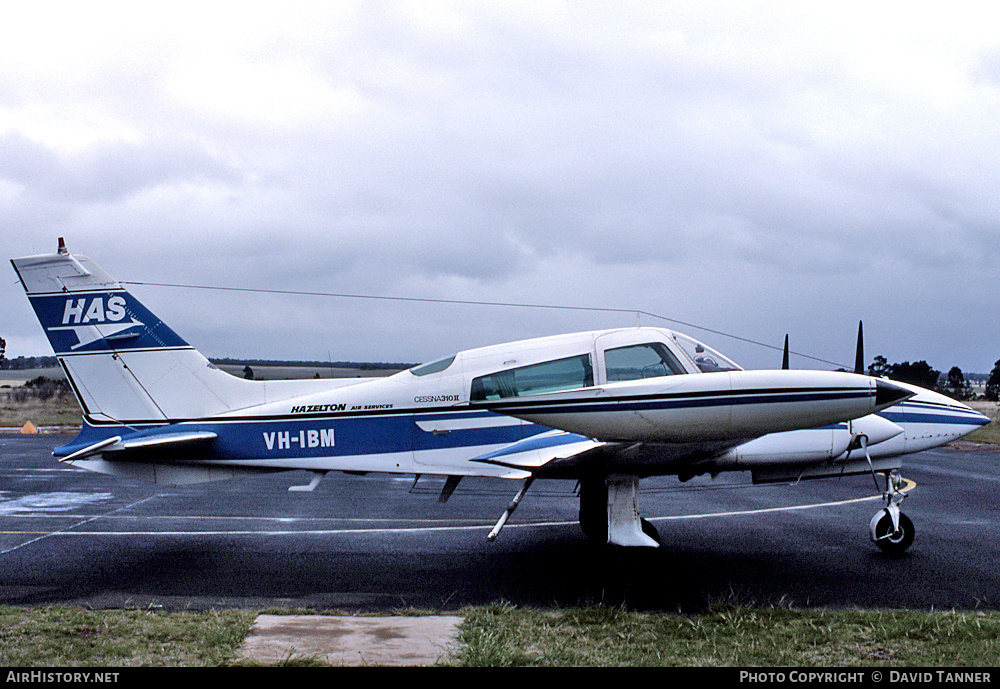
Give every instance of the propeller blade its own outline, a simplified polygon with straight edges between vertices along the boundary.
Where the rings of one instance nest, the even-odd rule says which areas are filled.
[[[787,334],[785,336],[783,353],[782,364],[782,370],[789,370],[789,338]]]
[[[857,344],[855,366],[854,372],[858,374],[865,374],[864,364],[863,341],[863,322],[859,321]]]

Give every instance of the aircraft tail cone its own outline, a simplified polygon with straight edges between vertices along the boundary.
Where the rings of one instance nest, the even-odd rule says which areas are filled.
[[[907,389],[882,379],[876,380],[876,410],[881,410],[889,407],[903,400],[913,397],[915,393]]]

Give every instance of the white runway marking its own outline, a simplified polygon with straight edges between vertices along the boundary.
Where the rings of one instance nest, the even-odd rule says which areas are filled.
[[[77,532],[69,532],[68,530],[84,524],[90,523],[103,518],[120,511],[131,508],[152,498],[147,498],[119,508],[107,514],[101,515],[95,515],[73,525],[57,531],[44,533],[35,538],[7,549],[0,551],[0,556],[17,550],[31,544],[53,536],[66,535],[76,535]],[[13,533],[19,533],[3,531],[4,534]],[[21,532],[22,535],[31,532]]]
[[[837,506],[884,499],[881,494],[851,499],[820,503],[770,508],[702,514],[698,515],[683,515],[648,518],[648,521],[688,520],[717,517],[740,516],[775,512],[794,511]],[[901,490],[905,493],[913,489],[917,485],[912,480],[904,479],[905,485]]]
[[[361,519],[325,518],[311,519],[258,517],[214,517],[208,516],[170,517],[169,519],[261,521],[295,522],[310,521],[332,521],[356,524],[397,523],[411,521],[423,524],[439,522],[435,525],[413,526],[312,529],[249,530],[243,529],[209,530],[175,530],[167,531],[145,530],[82,531],[75,528],[106,518],[144,519],[141,517],[115,517],[116,514],[135,505],[128,505],[105,515],[96,515],[71,526],[52,532],[3,531],[7,534],[42,534],[37,538],[0,553],[4,554],[51,536],[123,537],[136,536],[150,537],[233,536],[320,536],[382,534],[402,534],[471,531],[490,529],[494,523],[457,524],[452,522],[469,520],[443,520]],[[883,500],[883,495],[871,495],[851,499],[808,504],[699,514],[647,517],[647,521],[658,522],[733,517],[814,509]],[[574,525],[578,523],[576,519],[507,524],[506,529],[518,529]],[[903,492],[909,492],[917,485],[911,480],[905,478]]]

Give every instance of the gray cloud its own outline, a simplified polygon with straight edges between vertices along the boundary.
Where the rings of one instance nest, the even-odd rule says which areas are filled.
[[[722,2],[685,6],[555,2],[477,6],[420,3],[301,5],[276,11],[250,6],[236,12],[185,4],[106,16],[72,8],[48,25],[31,7],[18,10],[0,34],[0,208],[11,229],[0,240],[6,256],[50,251],[58,235],[123,279],[454,299],[553,303],[639,309],[776,344],[790,330],[798,349],[826,358],[849,359],[856,320],[865,319],[871,347],[893,360],[925,358],[937,367],[984,370],[997,358],[996,287],[998,139],[997,41],[985,17],[960,4],[934,16],[865,6],[867,22],[858,23],[852,7],[819,11],[795,2],[764,8]],[[420,360],[461,347],[570,329],[630,324],[635,317],[304,298],[260,298],[151,289],[145,300],[209,353],[282,357]],[[46,350],[25,304],[12,285],[0,311],[9,345]],[[772,354],[713,339],[751,365],[772,365]]]
[[[177,182],[196,183],[206,180],[215,180],[227,183],[238,183],[238,173],[195,143],[182,137],[169,140],[155,139],[135,143],[120,141],[96,143],[74,153],[58,152],[13,130],[0,137],[0,147],[6,152],[0,164],[0,176],[37,194],[56,204],[117,203],[148,189]]]

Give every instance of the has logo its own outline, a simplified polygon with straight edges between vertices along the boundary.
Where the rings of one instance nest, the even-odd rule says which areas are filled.
[[[78,324],[114,322],[115,323],[122,321],[126,315],[126,301],[124,297],[118,295],[107,298],[106,307],[104,298],[100,296],[91,298],[88,305],[88,298],[66,299],[62,320],[64,326],[71,323]]]
[[[50,332],[71,331],[77,336],[77,343],[68,348],[74,350],[100,340],[112,341],[139,338],[139,332],[124,332],[144,324],[130,315],[125,297],[121,295],[103,296],[66,298],[62,310],[61,324],[47,328]]]

